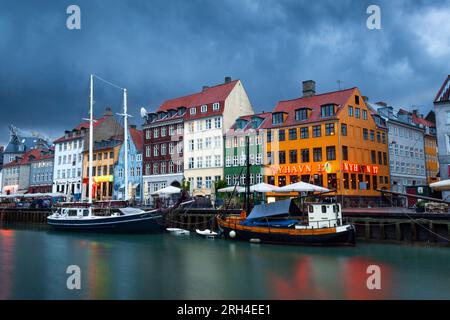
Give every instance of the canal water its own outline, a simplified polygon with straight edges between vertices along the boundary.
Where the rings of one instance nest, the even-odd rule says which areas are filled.
[[[195,236],[177,236],[170,234],[146,235],[123,235],[59,233],[44,229],[36,230],[0,227],[0,299],[450,299],[450,248],[416,247],[402,245],[368,244],[361,243],[353,248],[317,248],[255,244],[218,239],[206,239]],[[80,266],[81,274],[81,290],[71,290],[67,289],[67,268],[72,265]],[[367,283],[369,266],[378,266],[380,273],[380,289],[368,290]],[[372,276],[368,284],[378,285]]]

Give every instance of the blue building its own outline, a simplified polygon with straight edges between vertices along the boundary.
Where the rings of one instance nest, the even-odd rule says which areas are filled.
[[[143,135],[142,131],[136,129],[136,126],[130,126],[128,140],[128,171],[129,199],[137,202],[141,202],[142,196],[142,168],[143,146]],[[124,153],[125,144],[122,144],[119,152],[118,161],[114,169],[114,189],[113,198],[116,200],[123,200],[125,197],[125,168]]]

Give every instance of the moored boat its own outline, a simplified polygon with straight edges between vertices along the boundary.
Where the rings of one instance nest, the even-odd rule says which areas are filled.
[[[355,245],[355,229],[353,225],[344,225],[342,219],[342,213],[340,204],[334,203],[306,203],[301,206],[306,210],[301,211],[292,199],[282,200],[272,203],[255,206],[247,218],[245,214],[228,216],[227,217],[221,216],[216,217],[218,225],[224,236],[230,239],[242,240],[254,242],[302,245],[347,245],[351,246]]]

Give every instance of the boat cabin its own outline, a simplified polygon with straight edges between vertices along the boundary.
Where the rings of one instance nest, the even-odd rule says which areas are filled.
[[[54,216],[69,217],[88,217],[90,214],[90,208],[82,207],[60,207],[62,208],[57,208],[54,213]]]
[[[305,208],[307,209],[308,221],[308,225],[296,226],[297,229],[304,228],[310,229],[325,228],[337,227],[342,225],[342,214],[341,205],[337,203],[306,203]]]

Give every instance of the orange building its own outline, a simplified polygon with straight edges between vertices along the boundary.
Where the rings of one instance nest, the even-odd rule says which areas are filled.
[[[119,153],[122,143],[122,138],[112,138],[108,140],[100,141],[94,143],[93,160],[93,200],[102,201],[113,199],[114,173],[114,167],[118,160]],[[85,151],[84,153],[83,170],[83,192],[85,197],[88,198],[89,196],[88,192],[89,188],[89,173],[88,169],[89,159],[89,152]]]
[[[333,190],[338,200],[350,206],[365,205],[380,199],[380,192],[376,189],[389,189],[389,166],[387,136],[387,130],[380,117],[376,118],[366,104],[358,89],[354,88],[316,95],[314,81],[304,81],[303,86],[303,97],[297,99],[279,102],[272,113],[272,118],[265,126],[266,149],[264,174],[266,183],[281,186],[301,181],[327,187]]]
[[[424,140],[424,149],[425,157],[426,165],[425,163],[426,170],[427,182],[428,184],[439,181],[439,171],[438,150],[436,132],[436,124],[424,118],[423,115],[419,114],[417,110],[413,110],[412,115],[412,121],[416,124],[425,129]]]

